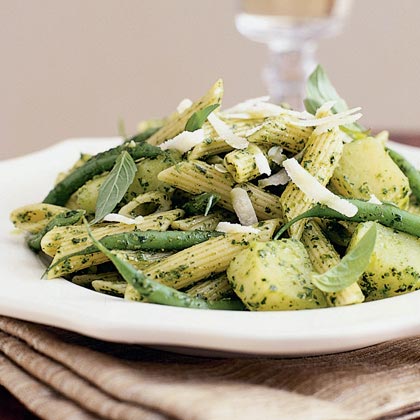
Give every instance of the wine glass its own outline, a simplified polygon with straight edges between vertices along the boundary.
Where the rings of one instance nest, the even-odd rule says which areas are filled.
[[[321,38],[337,34],[341,29],[350,9],[352,0],[239,0],[239,10],[235,19],[236,27],[241,34],[254,41],[266,43],[269,50],[269,60],[263,72],[263,77],[272,100],[278,103],[286,103],[295,109],[302,109],[305,90],[305,83],[307,78],[316,65],[315,56],[317,41]]]

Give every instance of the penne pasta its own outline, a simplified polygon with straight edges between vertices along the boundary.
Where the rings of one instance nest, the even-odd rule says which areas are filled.
[[[189,119],[194,113],[203,109],[210,105],[216,104],[220,104],[223,96],[223,84],[222,80],[218,80],[203,97],[194,103],[180,114],[174,114],[164,125],[161,129],[160,129],[148,139],[148,142],[153,145],[158,145],[169,139],[174,137],[185,129],[186,124]]]
[[[319,273],[324,273],[338,264],[341,259],[339,255],[333,246],[323,233],[317,222],[312,219],[305,224],[302,236],[302,241],[308,251],[309,257],[314,268]],[[325,296],[330,306],[342,306],[359,303],[363,302],[365,298],[357,282],[355,282],[350,286],[338,292],[325,293]]]
[[[37,204],[26,205],[14,210],[10,215],[10,219],[16,228],[33,234],[42,231],[53,217],[67,210],[65,207],[42,203],[35,203]]]
[[[159,179],[189,193],[196,194],[203,192],[213,192],[219,194],[221,198],[217,204],[233,213],[233,208],[231,200],[231,190],[235,187],[235,182],[229,173],[224,173],[220,172],[213,166],[201,161],[184,161],[179,164],[162,171],[159,175]],[[254,206],[257,217],[261,220],[265,220],[278,217],[282,217],[282,210],[277,197],[252,184],[241,184],[241,188],[243,188],[250,192],[250,198]]]
[[[336,128],[320,134],[313,132],[308,140],[301,162],[301,166],[309,172],[313,176],[325,187],[332,176],[341,156],[343,148],[342,136],[339,132],[339,128]],[[286,220],[290,220],[307,210],[315,204],[312,200],[305,195],[293,182],[290,181],[280,198],[280,203]],[[293,225],[289,232],[290,236],[299,239],[302,234],[305,221],[301,221]]]

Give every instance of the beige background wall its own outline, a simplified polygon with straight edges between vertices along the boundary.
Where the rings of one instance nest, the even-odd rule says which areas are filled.
[[[236,31],[233,24],[235,2],[230,0],[0,0],[0,158],[12,157],[41,148],[68,137],[116,135],[118,118],[123,117],[128,129],[133,130],[138,120],[168,114],[183,97],[197,98],[217,77],[224,77],[226,87],[225,104],[229,105],[241,99],[265,93],[259,72],[266,58],[264,47],[242,38]],[[318,58],[350,105],[362,105],[367,125],[407,131],[420,130],[420,0],[355,0],[353,13],[342,36],[321,42]]]

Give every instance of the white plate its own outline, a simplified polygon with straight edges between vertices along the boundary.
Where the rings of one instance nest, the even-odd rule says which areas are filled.
[[[0,240],[0,314],[72,330],[93,337],[111,341],[187,348],[190,353],[203,350],[266,355],[305,355],[337,352],[364,347],[388,340],[420,334],[420,291],[385,300],[344,307],[284,312],[236,312],[187,309],[125,301],[88,290],[64,280],[40,280],[44,268],[36,256],[28,250],[21,235],[13,234],[8,215],[12,209],[27,204],[41,201],[49,190],[57,173],[71,165],[81,152],[95,153],[117,144],[118,139],[102,139],[79,139],[66,141],[43,151],[16,159],[0,162],[1,195],[0,216],[1,235]],[[405,146],[393,145],[399,151],[420,167],[420,149]]]

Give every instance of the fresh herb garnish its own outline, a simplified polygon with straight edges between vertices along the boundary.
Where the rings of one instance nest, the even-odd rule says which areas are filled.
[[[206,216],[207,216],[212,207],[221,199],[220,195],[212,192],[207,192],[193,197],[186,203],[182,207],[188,216],[204,214]]]
[[[95,213],[95,217],[91,224],[96,223],[103,219],[108,214],[113,211],[116,206],[121,200],[131,184],[132,184],[137,168],[133,159],[127,151],[123,151],[118,157],[114,166],[99,190]]]
[[[377,233],[376,225],[374,223],[367,231],[355,247],[343,257],[339,264],[326,272],[322,274],[314,274],[312,277],[313,284],[319,289],[324,292],[337,292],[344,289],[357,281],[364,272],[368,266],[375,246]]]
[[[189,131],[191,132],[201,128],[204,123],[209,115],[218,107],[219,107],[219,104],[212,104],[201,110],[196,112],[193,114],[191,116],[188,120],[185,127],[185,131]]]
[[[345,111],[349,109],[347,103],[339,95],[329,79],[323,67],[318,65],[309,77],[306,86],[306,92],[307,96],[304,100],[304,104],[307,111],[314,115],[315,115],[317,110],[326,102],[335,101],[334,105],[331,109],[333,113],[337,113]],[[367,136],[365,128],[357,123],[353,123],[346,126],[347,131],[343,130],[344,131],[353,138],[361,135],[362,138]],[[365,135],[361,134],[365,131]]]

